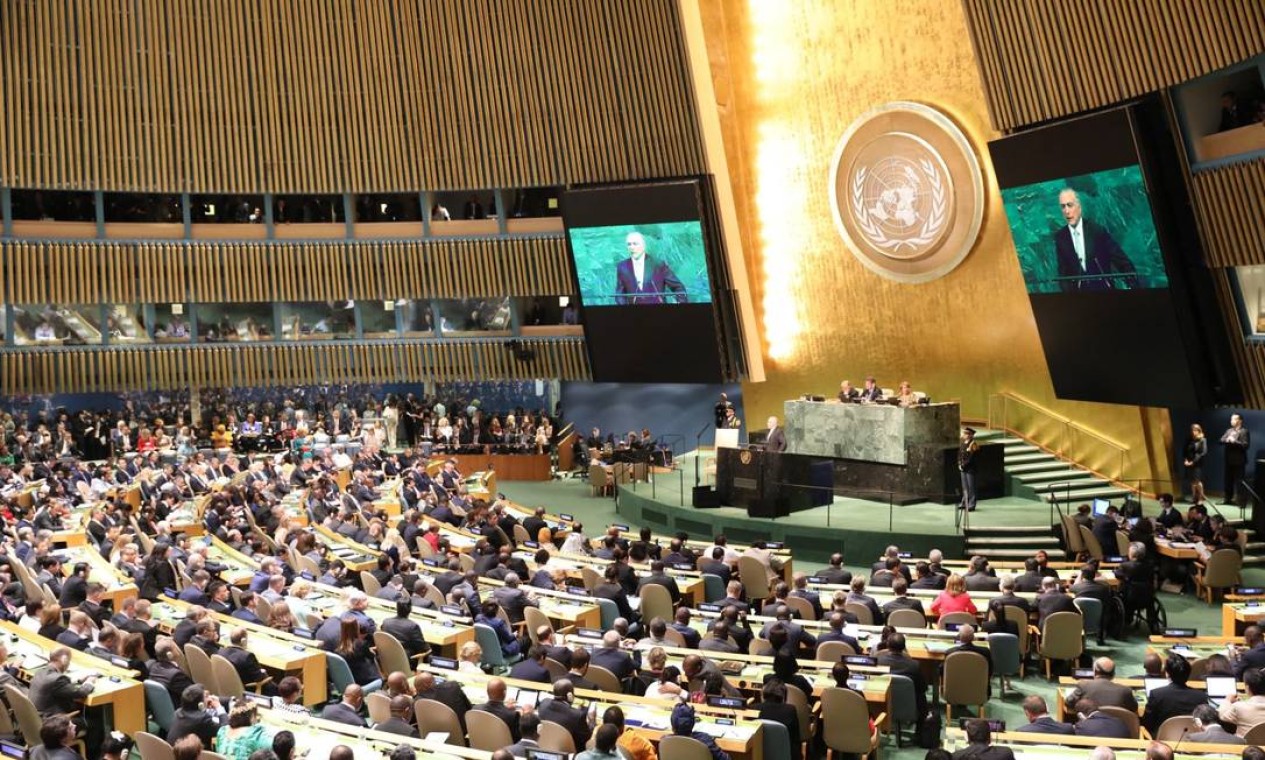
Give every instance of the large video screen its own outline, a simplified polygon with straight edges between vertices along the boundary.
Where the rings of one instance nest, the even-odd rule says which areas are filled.
[[[712,259],[698,181],[680,181],[647,184],[602,186],[569,190],[562,195],[562,213],[581,307],[593,378],[596,382],[716,382],[722,380],[721,341],[714,304]]]
[[[1168,278],[1140,165],[1134,165],[1003,189],[1003,201],[1028,293],[1058,293],[1167,288]]]
[[[1199,245],[1165,112],[1159,100],[1150,99],[1122,108],[1029,130],[990,143],[989,148],[1026,287],[1055,391],[1059,398],[1150,406],[1187,407],[1217,402],[1237,392],[1237,382],[1225,366],[1227,346]]]
[[[578,277],[582,304],[588,307],[620,305],[661,305],[711,302],[705,243],[701,223],[697,221],[569,228],[568,235]]]

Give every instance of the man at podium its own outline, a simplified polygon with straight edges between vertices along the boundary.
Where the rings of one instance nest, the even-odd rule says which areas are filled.
[[[767,419],[768,431],[765,442],[765,451],[776,453],[781,453],[785,451],[787,446],[784,431],[778,425],[778,417],[772,416]]]

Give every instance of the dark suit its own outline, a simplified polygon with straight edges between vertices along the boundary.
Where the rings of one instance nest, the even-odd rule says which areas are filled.
[[[510,677],[522,680],[548,684],[552,683],[552,678],[547,668],[546,668],[535,660],[531,659],[527,659],[515,664],[510,672]]]
[[[852,573],[844,568],[838,568],[831,566],[819,570],[814,573],[814,576],[824,579],[825,583],[845,585],[849,584],[852,578]]]
[[[489,701],[472,708],[491,713],[499,718],[509,727],[513,741],[517,742],[521,739],[520,724],[520,714],[515,710],[506,706],[503,702],[493,702]]]
[[[36,673],[29,686],[29,696],[36,709],[44,716],[74,712],[79,709],[79,702],[91,694],[92,688],[86,685],[73,683],[68,676],[50,666],[43,669]]]
[[[682,625],[673,622],[668,625],[682,635],[688,648],[698,648],[701,643],[701,636],[699,632],[689,625]],[[731,628],[731,636],[734,632]]]
[[[1073,601],[1072,597],[1060,592],[1044,593],[1037,597],[1038,621],[1039,627],[1049,615],[1059,612],[1074,612],[1080,614]]]
[[[699,561],[698,566],[700,573],[715,575],[721,578],[722,582],[727,585],[731,578],[732,569],[724,562],[711,559],[703,559]]]
[[[698,649],[702,651],[708,651],[731,654],[738,654],[742,652],[735,643],[731,643],[727,640],[721,640],[710,636],[700,642]]]
[[[592,732],[587,720],[586,711],[572,706],[563,701],[555,699],[549,699],[539,706],[537,710],[539,716],[542,721],[552,721],[564,726],[572,736],[577,748],[585,746]]]
[[[1067,225],[1054,234],[1059,277],[1087,277],[1080,280],[1060,280],[1060,288],[1062,292],[1102,291],[1116,289],[1131,289],[1139,286],[1135,268],[1131,261],[1108,232],[1099,225],[1083,218],[1080,222],[1083,232],[1086,265],[1082,267],[1074,245],[1070,229]],[[1126,274],[1126,277],[1113,277],[1112,274]]]
[[[965,748],[956,752],[952,756],[953,760],[1014,760],[1015,756],[1009,747],[972,744]]]
[[[628,654],[617,648],[595,647],[591,655],[590,664],[600,666],[611,672],[622,681],[632,675],[634,668],[633,661]]]
[[[408,618],[393,617],[383,621],[381,630],[390,634],[400,641],[411,661],[414,656],[431,651],[429,645],[425,640],[418,623]]]
[[[895,597],[881,608],[885,618],[889,616],[894,611],[904,609],[912,609],[925,616],[925,612],[920,600],[907,596]]]
[[[1112,738],[1125,739],[1129,738],[1129,731],[1123,721],[1111,716],[1100,712],[1096,712],[1078,721],[1075,726],[1075,734],[1079,736],[1089,736],[1103,738]]]
[[[1065,735],[1073,735],[1075,731],[1073,726],[1067,723],[1058,721],[1048,715],[1046,715],[1029,724],[1016,728],[1015,731],[1021,732],[1054,734]]]
[[[1038,572],[1026,572],[1016,577],[1015,582],[1015,590],[1018,592],[1035,592],[1040,590],[1043,576]]]
[[[393,716],[387,720],[373,726],[374,730],[386,732],[416,738],[420,737],[417,728],[402,719]]]
[[[429,691],[416,693],[415,700],[430,699],[445,705],[452,709],[457,716],[463,730],[465,730],[465,715],[473,708],[462,688],[460,682],[453,680],[448,680]]]
[[[357,711],[354,710],[342,701],[326,706],[322,712],[320,717],[327,720],[331,720],[353,726],[360,727],[366,727],[366,722]]]
[[[686,303],[688,299],[683,285],[666,262],[658,261],[647,254],[643,261],[643,282],[638,284],[631,258],[621,260],[617,266],[617,277],[615,303],[619,305],[653,305],[671,303]],[[664,296],[668,293],[674,294],[669,298]]]
[[[173,704],[179,705],[182,693],[186,688],[194,683],[187,673],[174,663],[155,661],[150,663],[149,670],[149,679],[165,686],[172,697]]]
[[[971,572],[964,576],[964,580],[967,591],[998,591],[1000,580],[995,576],[984,573]]]
[[[667,589],[670,595],[673,605],[679,604],[682,597],[675,579],[669,576],[665,573],[653,573],[640,579],[638,585],[638,595],[640,595],[640,589],[648,585],[660,585]]]
[[[919,663],[907,654],[897,655],[884,650],[877,655],[877,665],[888,667],[892,674],[908,676],[913,682],[916,699],[917,714],[921,716],[926,715],[927,710],[926,693],[927,684]]]
[[[168,742],[174,745],[178,740],[191,734],[195,734],[201,739],[204,749],[210,749],[214,738],[220,727],[224,724],[226,717],[221,718],[204,709],[189,711],[182,709],[177,709],[166,738]]]
[[[234,667],[244,684],[256,683],[266,678],[267,674],[260,665],[255,654],[240,647],[231,646],[220,650],[219,654],[227,659]]]
[[[769,431],[765,443],[765,450],[769,452],[781,453],[785,451],[787,446],[784,431],[781,427],[777,427]]]
[[[1209,703],[1206,691],[1171,683],[1164,686],[1156,688],[1148,695],[1146,707],[1141,720],[1143,726],[1154,735],[1166,719],[1176,716],[1189,716],[1196,706]]]

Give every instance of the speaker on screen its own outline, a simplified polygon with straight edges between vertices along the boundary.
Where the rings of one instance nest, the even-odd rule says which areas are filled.
[[[715,382],[723,380],[721,332],[717,316],[713,272],[724,269],[705,209],[699,180],[647,184],[599,186],[570,190],[563,194],[562,208],[568,246],[581,304],[593,378],[596,382]]]
[[[1239,385],[1230,359],[1228,340],[1200,249],[1183,179],[1172,169],[1179,164],[1163,101],[1153,98],[1113,110],[1045,126],[994,141],[989,146],[1021,270],[1056,393],[1060,398],[1148,406],[1190,407],[1239,401]]]

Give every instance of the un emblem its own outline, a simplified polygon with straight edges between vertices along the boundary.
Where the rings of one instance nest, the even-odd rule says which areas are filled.
[[[977,159],[969,142],[953,122],[936,110],[917,103],[895,102],[866,113],[850,126],[838,144],[831,170],[830,196],[835,223],[846,243],[863,264],[880,275],[909,284],[930,281],[948,273],[967,256],[977,237],[984,213],[983,180]]]

